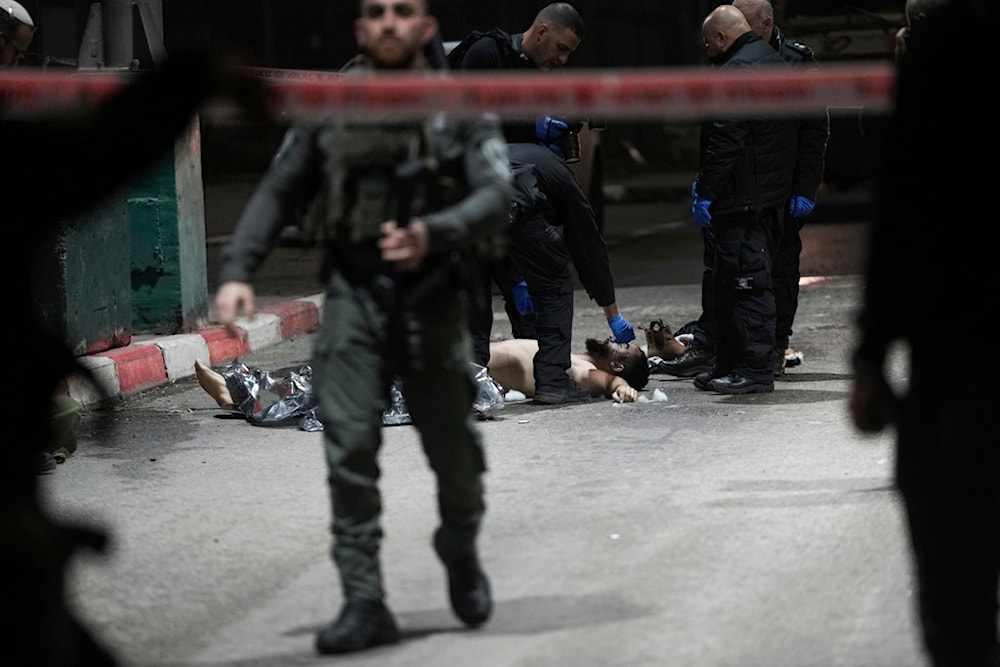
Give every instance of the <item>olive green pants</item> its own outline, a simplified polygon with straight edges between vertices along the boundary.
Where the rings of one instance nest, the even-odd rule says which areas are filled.
[[[389,386],[397,374],[413,424],[420,434],[423,450],[436,476],[440,524],[436,546],[443,561],[475,553],[475,542],[484,510],[482,475],[485,470],[484,451],[471,413],[476,384],[470,370],[471,348],[459,294],[438,290],[424,309],[409,313],[397,332],[388,332],[388,315],[369,290],[350,285],[336,272],[328,282],[322,327],[316,338],[313,365],[313,386],[322,419],[332,505],[333,560],[339,572],[345,599],[381,599],[385,596],[378,552],[382,537],[378,455],[382,440],[382,414],[389,404]],[[394,369],[390,335],[403,334],[405,329],[404,365]]]

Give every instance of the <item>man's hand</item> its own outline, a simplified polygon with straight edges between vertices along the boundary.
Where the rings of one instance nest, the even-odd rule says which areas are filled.
[[[633,402],[637,399],[638,391],[626,383],[623,382],[622,384],[614,388],[611,397],[617,403]]]
[[[896,397],[884,376],[874,373],[857,373],[848,401],[848,408],[854,424],[859,431],[865,433],[876,433],[882,431],[886,426],[895,421]]]
[[[557,142],[569,129],[569,125],[564,121],[548,116],[543,116],[536,119],[535,124],[535,128],[536,136],[540,143],[547,145]]]
[[[393,264],[398,270],[409,270],[416,269],[428,253],[429,243],[429,234],[426,224],[420,218],[415,218],[405,227],[398,227],[395,220],[386,221],[379,227],[382,235],[378,242],[378,246],[383,260]]]
[[[711,229],[711,224],[712,216],[709,209],[713,201],[701,197],[696,194],[691,209],[697,226],[702,229]]]
[[[215,298],[215,309],[217,321],[225,326],[231,336],[239,338],[243,336],[242,330],[234,323],[241,311],[249,318],[253,318],[255,314],[255,294],[253,288],[249,283],[236,281],[224,282],[219,288]]]
[[[636,338],[634,326],[619,313],[616,316],[607,318],[608,324],[614,334],[613,341],[619,343],[628,343]]]
[[[815,206],[815,202],[813,200],[801,195],[794,195],[789,201],[788,213],[794,218],[804,218],[812,212]]]
[[[523,315],[529,315],[535,312],[534,304],[525,281],[521,281],[512,287],[516,310]]]
[[[569,125],[564,121],[548,116],[543,116],[536,119],[535,126],[536,136],[540,144],[548,148],[560,158],[564,157],[561,149],[559,145],[559,141],[564,134],[569,130]]]

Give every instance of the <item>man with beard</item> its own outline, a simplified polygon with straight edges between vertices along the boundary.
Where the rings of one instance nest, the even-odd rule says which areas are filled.
[[[566,333],[552,317],[531,311],[529,301],[540,307],[538,291],[553,291],[555,279],[563,273],[556,243],[543,232],[534,238],[535,251],[552,254],[540,269],[551,274],[533,284],[511,258],[483,259],[480,266],[481,307],[473,310],[470,322],[476,361],[486,366],[493,322],[492,285],[496,284],[515,338],[538,338],[540,345],[539,366],[548,366],[536,380],[539,386],[538,403],[555,404],[586,400],[586,393],[569,386],[559,365],[568,366],[569,338],[554,343]],[[543,116],[530,120],[507,118],[502,125],[513,158],[534,163],[543,195],[560,202],[562,220],[550,219],[550,225],[560,225],[574,239],[566,241],[576,269],[592,275],[608,265],[607,254],[594,211],[571,170],[561,163],[564,156],[560,147],[571,128],[569,122],[549,116]],[[585,33],[583,20],[577,9],[567,2],[553,2],[542,8],[526,31],[512,34],[497,28],[487,32],[474,31],[449,53],[448,60],[453,70],[464,72],[507,70],[521,72],[560,72],[583,40]],[[619,312],[613,297],[613,281],[608,277],[601,277],[584,284],[589,289],[599,285],[599,304],[605,312],[609,328],[618,342],[627,342],[635,338],[634,326]],[[560,159],[552,160],[537,157],[537,147],[542,145]],[[582,266],[581,257],[591,259],[598,268],[594,271]]]
[[[620,403],[636,401],[639,391],[646,386],[650,374],[646,356],[640,347],[631,343],[618,343],[609,338],[602,340],[587,338],[585,354],[571,354],[571,364],[566,373],[573,382],[589,391],[591,397],[603,396]],[[535,384],[533,374],[533,359],[538,350],[538,341],[530,339],[509,339],[490,343],[489,373],[505,391],[517,390],[529,398],[535,396]]]
[[[469,414],[475,391],[463,287],[465,262],[505,226],[511,174],[498,117],[487,115],[461,120],[442,114],[406,122],[378,122],[365,119],[333,118],[293,124],[241,217],[224,253],[215,308],[220,321],[238,335],[234,322],[240,311],[254,315],[254,292],[250,282],[282,228],[308,205],[303,231],[326,249],[321,278],[326,287],[324,317],[313,348],[313,386],[322,420],[332,511],[333,559],[340,576],[343,603],[339,616],[316,635],[315,648],[321,654],[343,653],[399,641],[400,632],[387,606],[379,557],[382,534],[378,455],[382,440],[381,415],[389,404],[391,384],[398,378],[429,463],[436,475],[439,522],[432,544],[447,573],[450,601],[455,615],[469,628],[484,624],[493,612],[489,581],[480,566],[476,543],[485,508],[482,477],[486,467],[481,437]],[[344,72],[344,76],[377,76],[386,71],[434,72],[428,54],[439,28],[425,0],[362,0],[354,31],[361,53]]]

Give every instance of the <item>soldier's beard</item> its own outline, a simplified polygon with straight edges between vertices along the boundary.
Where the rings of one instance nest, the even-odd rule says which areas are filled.
[[[391,55],[387,58],[387,54],[385,49],[380,49],[376,44],[376,48],[364,48],[360,50],[367,56],[375,67],[379,69],[396,70],[401,70],[412,69],[417,57],[417,53],[407,53],[403,50],[391,49],[387,51]]]

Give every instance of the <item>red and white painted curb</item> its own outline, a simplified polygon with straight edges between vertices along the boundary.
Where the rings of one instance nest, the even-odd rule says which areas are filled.
[[[223,326],[213,326],[195,333],[152,337],[134,336],[131,345],[77,358],[105,390],[108,397],[116,399],[195,375],[194,362],[199,360],[213,366],[221,365],[280,342],[316,330],[322,320],[324,295],[318,294],[264,307],[251,319],[243,317],[236,320],[243,334],[239,337],[232,336]],[[101,393],[84,378],[72,376],[66,380],[65,393],[86,405],[102,401]]]

